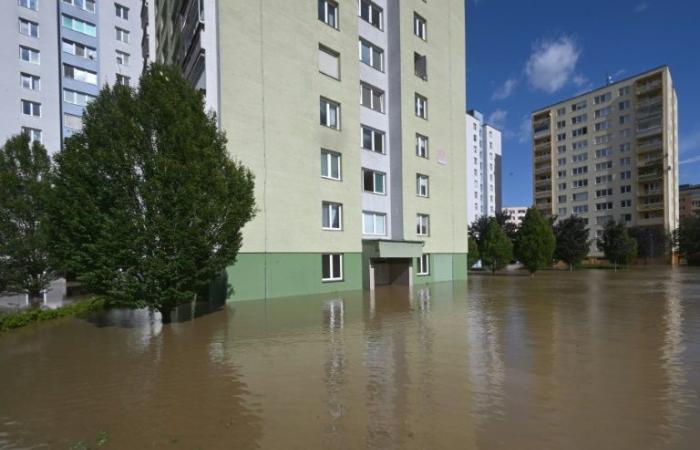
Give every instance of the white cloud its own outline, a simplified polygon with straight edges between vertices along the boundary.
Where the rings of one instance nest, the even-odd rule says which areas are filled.
[[[700,162],[700,155],[696,155],[696,156],[683,160],[682,159],[679,163],[679,165],[691,164]]]
[[[506,110],[497,109],[488,116],[487,121],[490,125],[494,127],[500,129],[504,129],[508,113]]]
[[[508,140],[517,140],[521,144],[529,143],[531,140],[531,119],[529,115],[523,115],[517,130],[505,129],[503,133],[504,138]]]
[[[503,85],[498,88],[492,95],[492,100],[502,100],[507,98],[511,96],[514,91],[515,87],[517,86],[518,82],[515,78],[510,78],[505,81]]]
[[[634,11],[636,13],[640,13],[646,11],[649,7],[650,6],[648,2],[645,1],[640,3],[635,6]]]
[[[564,36],[556,40],[542,40],[534,44],[532,53],[525,67],[525,71],[530,83],[534,88],[551,94],[556,92],[566,85],[573,76],[581,51],[570,37]]]
[[[685,153],[696,150],[700,150],[700,129],[697,129],[692,133],[681,138],[679,144],[680,149],[680,153]]]
[[[574,84],[578,87],[582,87],[590,83],[590,82],[585,76],[579,75],[575,75],[572,80]]]

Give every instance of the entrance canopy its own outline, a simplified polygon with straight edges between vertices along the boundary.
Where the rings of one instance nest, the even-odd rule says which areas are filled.
[[[363,251],[369,258],[417,258],[422,256],[423,241],[408,241],[386,240],[363,240]]]

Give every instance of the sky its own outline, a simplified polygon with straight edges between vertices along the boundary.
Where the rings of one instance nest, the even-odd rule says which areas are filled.
[[[604,86],[608,75],[615,81],[664,65],[669,66],[679,101],[680,183],[700,183],[700,0],[588,0],[584,2],[567,0],[465,0],[467,19],[467,109],[478,109],[495,126],[503,131],[503,206],[527,206],[532,204],[532,178],[529,121],[531,112],[588,90]]]

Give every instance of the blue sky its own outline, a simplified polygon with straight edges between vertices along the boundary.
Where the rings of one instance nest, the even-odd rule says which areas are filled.
[[[531,170],[531,150],[529,140],[529,113],[534,110],[604,84],[608,74],[618,80],[668,63],[679,99],[680,175],[681,183],[700,183],[700,0],[589,0],[585,2],[563,0],[465,0],[467,9],[467,108],[480,110],[492,123],[503,131],[503,206],[531,205],[532,201]]]

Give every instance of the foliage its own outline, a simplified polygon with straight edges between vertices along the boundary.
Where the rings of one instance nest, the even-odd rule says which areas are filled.
[[[554,231],[556,243],[554,258],[567,264],[571,270],[575,266],[581,263],[587,256],[590,248],[589,233],[585,219],[573,215],[554,224]]]
[[[650,227],[639,226],[637,227],[630,227],[628,230],[629,235],[637,242],[638,256],[642,258],[654,258],[666,256],[671,242],[671,237],[666,234],[662,226],[654,226]]]
[[[132,307],[148,306],[161,312],[164,322],[169,322],[173,307],[194,300],[229,265],[234,263],[242,240],[241,229],[254,215],[253,177],[249,170],[228,158],[225,134],[218,130],[214,116],[205,114],[202,94],[191,87],[176,68],[153,64],[144,73],[137,91],[121,85],[106,87],[85,110],[82,132],[71,137],[57,156],[51,234],[54,254],[62,269],[75,273],[91,292],[104,295],[111,304]]]
[[[474,239],[479,249],[483,249],[483,243],[492,218],[495,219],[512,242],[514,241],[517,234],[517,227],[510,221],[511,217],[510,213],[502,211],[495,213],[495,217],[481,216],[472,223],[469,227],[469,237]]]
[[[32,143],[28,135],[21,134],[8,139],[0,151],[0,281],[1,291],[27,294],[33,297],[38,297],[54,278],[49,263],[47,231],[47,205],[50,195],[50,160],[44,147],[38,142]]]
[[[550,222],[542,216],[540,212],[534,208],[529,208],[523,220],[517,235],[515,245],[515,256],[528,270],[532,274],[544,267],[551,266],[556,243],[555,238]]]
[[[635,240],[630,237],[623,222],[616,223],[610,220],[605,226],[602,237],[597,243],[598,249],[603,252],[606,258],[613,263],[615,270],[617,270],[618,265],[625,265],[632,261],[637,256],[637,244]]]
[[[689,261],[689,263],[700,263],[700,213],[697,214],[682,220],[678,229],[675,234],[675,240],[679,253]]]
[[[92,312],[101,310],[105,308],[105,304],[104,300],[98,299],[78,302],[55,309],[28,309],[16,312],[8,313],[0,313],[0,332],[19,328],[37,322],[52,320],[64,317],[73,316],[80,317]]]
[[[470,268],[479,261],[481,257],[478,246],[476,242],[473,238],[468,238],[468,268]]]
[[[484,235],[483,248],[480,252],[484,265],[491,268],[493,274],[499,269],[505,267],[512,258],[513,254],[513,244],[495,218],[491,218],[488,228]]]

